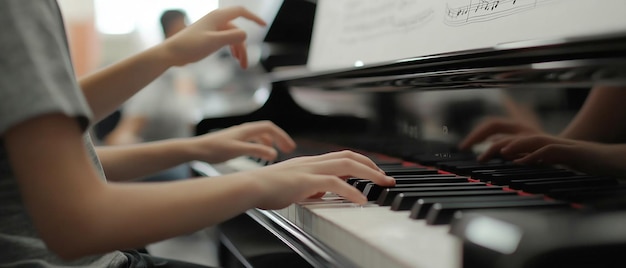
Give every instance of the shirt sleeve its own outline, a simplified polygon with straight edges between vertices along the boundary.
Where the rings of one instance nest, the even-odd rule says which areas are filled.
[[[83,130],[88,127],[92,114],[83,94],[80,90],[73,70],[64,27],[60,11],[55,1],[40,1],[4,0],[0,3],[0,24],[3,28],[0,32],[0,135],[9,128],[19,123],[43,114],[60,113],[76,118]]]

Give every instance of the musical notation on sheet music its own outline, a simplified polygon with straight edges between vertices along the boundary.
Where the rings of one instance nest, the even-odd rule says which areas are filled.
[[[369,65],[403,59],[460,51],[489,48],[497,44],[534,40],[558,40],[623,32],[626,19],[622,14],[626,4],[625,0],[603,0],[600,6],[597,1],[581,0],[396,0],[374,1],[350,0],[318,0],[307,67],[313,70],[324,70]],[[568,16],[559,16],[565,9]]]
[[[458,6],[453,6],[449,3],[446,4],[446,9],[444,22],[448,25],[453,26],[461,26],[471,23],[488,21],[512,15],[536,8],[540,5],[555,0],[469,0],[466,5]]]
[[[337,10],[337,14],[344,14],[335,18],[338,33],[339,41],[348,44],[382,38],[388,38],[389,35],[400,34],[406,34],[429,23],[434,18],[435,10],[432,6],[424,4],[424,1],[416,0],[391,0],[376,2],[371,2],[356,0],[347,0],[340,6],[341,10]]]

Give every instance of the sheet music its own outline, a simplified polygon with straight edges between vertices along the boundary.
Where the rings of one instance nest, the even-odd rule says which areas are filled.
[[[557,39],[626,32],[626,17],[622,14],[626,7],[626,1],[622,0],[421,0],[318,0],[312,41],[309,56],[308,67],[312,70],[325,70],[372,64],[414,57],[457,51],[492,47],[498,44],[537,39]]]
[[[502,17],[509,16],[532,9],[537,8],[537,6],[550,1],[548,0],[476,0],[475,1],[471,1],[467,4],[459,6],[446,6],[444,21],[447,25],[454,26],[460,26],[476,22],[484,22],[497,19]]]

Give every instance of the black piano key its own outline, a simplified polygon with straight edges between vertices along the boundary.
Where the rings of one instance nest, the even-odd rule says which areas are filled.
[[[422,183],[446,183],[463,182],[467,182],[469,181],[467,177],[460,177],[452,175],[444,175],[444,176],[422,177],[413,177],[399,178],[395,178],[396,185],[397,184],[401,184]]]
[[[351,185],[354,185],[355,182],[362,179],[358,178],[355,178],[353,177],[348,179],[347,178],[346,182]]]
[[[437,183],[455,183],[468,182],[468,178],[464,177],[459,177],[450,174],[446,175],[442,174],[437,174],[435,175],[422,175],[407,177],[394,177],[395,179],[396,185],[407,184],[414,184]],[[367,191],[367,187],[370,185],[371,181],[368,181],[368,183],[364,185],[359,184],[357,187],[360,191],[364,193]],[[379,189],[374,189],[375,192]],[[374,187],[373,185],[369,188]],[[382,189],[379,190],[382,191]]]
[[[385,174],[392,177],[396,175],[420,175],[437,174],[440,172],[439,171],[435,169],[419,168],[405,168],[403,169],[397,169],[386,171],[385,170]]]
[[[469,178],[463,177],[459,177],[452,174],[432,174],[430,175],[422,175],[400,176],[395,176],[396,184],[424,183],[436,183],[459,182],[467,182]],[[362,192],[364,192],[365,188],[372,181],[363,179],[359,179],[353,181],[352,185],[354,186]]]
[[[430,177],[414,178],[396,178],[395,182],[396,186],[406,185],[411,184],[441,184],[464,183],[468,183],[471,181],[465,177],[460,177],[453,175],[445,175],[443,176]],[[362,192],[365,193],[365,192],[380,191],[387,188],[392,188],[395,186],[381,186],[374,183],[370,181],[365,187]],[[480,182],[479,185],[486,185],[488,184]],[[479,183],[479,182],[470,182],[473,183]]]
[[[520,165],[509,163],[489,163],[483,164],[477,163],[479,164],[471,164],[455,166],[445,167],[440,167],[440,169],[444,170],[461,175],[469,175],[472,171],[482,169],[505,169],[516,168]]]
[[[486,175],[494,173],[505,172],[514,172],[522,170],[528,171],[533,170],[535,170],[535,168],[531,168],[527,166],[516,165],[512,165],[508,166],[507,164],[506,168],[494,168],[486,166],[487,167],[482,168],[478,168],[474,170],[470,171],[472,175],[477,174],[486,174]]]
[[[455,212],[465,210],[490,209],[515,208],[523,208],[527,209],[534,208],[571,208],[571,204],[566,202],[558,201],[534,200],[522,200],[518,201],[507,201],[485,202],[454,203],[434,203],[426,215],[426,223],[432,225],[449,224],[453,217]]]
[[[563,198],[558,200],[564,200],[580,204],[586,207],[596,207],[600,203],[604,203],[608,200],[618,200],[626,196],[626,191],[622,190],[613,191],[609,190],[603,192],[597,191],[599,192],[589,192],[577,194],[570,198]]]
[[[454,174],[446,174],[435,173],[431,174],[408,174],[396,175],[390,176],[397,180],[400,179],[411,179],[428,178],[445,177],[458,176]]]
[[[522,179],[517,179],[509,181],[508,186],[510,188],[519,190],[522,186],[528,183],[539,182],[546,182],[555,181],[566,180],[587,179],[592,180],[596,179],[600,179],[601,177],[592,176],[584,175],[579,175],[575,176],[556,177],[544,178]]]
[[[404,165],[401,161],[391,160],[389,160],[385,161],[376,159],[374,161],[377,165],[380,168],[384,170],[386,168],[392,168],[403,167]]]
[[[513,177],[517,176],[521,177],[515,179],[524,179],[523,175],[527,175],[532,176],[532,174],[537,174],[537,176],[540,174],[549,174],[567,171],[567,174],[571,174],[572,172],[564,169],[532,167],[518,167],[520,168],[515,168],[504,170],[476,170],[471,174],[486,180],[495,177],[499,177],[508,176]]]
[[[552,189],[581,187],[588,186],[613,186],[618,184],[617,180],[610,178],[605,178],[601,179],[591,180],[582,179],[568,180],[564,180],[545,182],[537,182],[527,183],[522,186],[520,190],[531,193],[544,193]]]
[[[374,183],[370,183],[364,188],[363,194],[367,197],[369,201],[373,201],[378,199],[383,190],[390,188],[409,188],[414,187],[412,188],[419,187],[460,187],[464,186],[475,187],[483,186],[484,187],[488,185],[486,183],[474,182],[469,182],[460,182],[438,183],[425,183],[397,184],[394,186],[381,186]]]
[[[396,196],[400,193],[407,193],[412,192],[419,193],[442,192],[449,194],[468,191],[503,191],[503,187],[490,186],[470,187],[464,186],[466,187],[444,187],[422,188],[390,188],[383,190],[376,202],[376,204],[383,206],[390,206]]]
[[[493,175],[498,174],[513,174],[522,173],[527,172],[525,173],[541,170],[546,170],[543,168],[537,168],[525,166],[520,166],[516,167],[512,167],[507,169],[478,169],[473,171],[468,175],[475,179],[483,181],[488,181]]]
[[[446,203],[469,202],[481,202],[504,201],[529,200],[542,200],[546,197],[542,195],[519,195],[518,193],[509,191],[504,191],[502,192],[494,192],[493,195],[466,196],[444,197],[440,197],[422,198],[414,199],[410,211],[409,217],[413,219],[425,219],[432,205],[436,203]]]
[[[390,176],[397,180],[401,180],[422,179],[444,179],[452,177],[457,178],[462,178],[466,180],[470,178],[462,176],[459,176],[455,174],[447,173],[440,173],[438,174],[417,175],[400,175]]]
[[[401,170],[418,170],[416,171],[423,170],[431,170],[432,168],[423,167],[414,165],[411,166],[407,165],[390,165],[386,166],[379,166],[382,170],[386,171]]]
[[[543,171],[534,171],[526,173],[522,172],[514,174],[493,174],[489,179],[490,183],[501,185],[507,185],[509,181],[517,179],[521,179],[544,178],[559,177],[568,176],[572,176],[576,175],[574,172],[565,170],[547,170]]]
[[[415,177],[395,178],[396,184],[408,184],[429,183],[447,183],[464,182],[468,182],[468,178],[464,177],[459,177],[452,175],[446,175],[442,176],[433,176]],[[358,185],[355,184],[356,187],[363,192],[365,188],[370,181],[357,181]]]
[[[546,195],[556,199],[562,200],[566,200],[572,202],[582,203],[593,202],[594,200],[601,199],[605,198],[609,196],[626,196],[626,185],[615,185],[613,186],[600,186],[582,187],[568,188],[552,189],[547,191]]]
[[[470,179],[467,177],[462,177],[455,174],[445,173],[440,173],[436,174],[416,175],[395,175],[390,177],[394,178],[397,182],[397,180],[402,180],[421,179],[425,179],[429,178],[436,179],[444,179],[452,177],[457,178],[463,178],[466,180]]]
[[[358,179],[352,183],[352,185],[362,192],[366,186],[367,184],[371,182],[370,180],[362,179]]]

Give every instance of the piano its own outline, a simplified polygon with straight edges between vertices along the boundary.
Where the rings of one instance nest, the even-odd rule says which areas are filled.
[[[528,105],[537,112],[546,129],[557,131],[566,124],[580,106],[580,100],[591,87],[598,84],[623,85],[626,81],[626,31],[579,38],[512,42],[507,45],[426,55],[351,67],[312,71],[304,68],[278,70],[286,55],[270,57],[267,75],[272,85],[269,97],[260,109],[246,114],[203,119],[197,126],[197,135],[249,121],[271,120],[293,136],[300,147],[293,153],[279,156],[279,161],[302,155],[309,155],[345,149],[355,150],[369,156],[398,181],[396,187],[381,187],[355,177],[347,181],[368,196],[369,203],[360,207],[330,192],[318,199],[305,200],[280,210],[254,209],[219,225],[221,266],[226,267],[422,267],[433,268],[490,267],[624,267],[626,263],[620,255],[626,248],[626,188],[619,178],[583,173],[556,166],[519,166],[502,159],[495,159],[485,163],[476,162],[476,151],[459,151],[456,146],[475,124],[487,116],[505,115],[510,108],[501,99],[512,99],[515,104]],[[192,167],[197,174],[210,177],[273,164],[249,157],[240,157],[220,164],[193,162]],[[285,1],[281,10],[285,12],[300,8],[310,13],[317,1]],[[302,63],[309,51],[289,50],[288,63]],[[297,39],[309,43],[306,37]],[[309,49],[300,43],[296,47]]]

